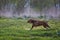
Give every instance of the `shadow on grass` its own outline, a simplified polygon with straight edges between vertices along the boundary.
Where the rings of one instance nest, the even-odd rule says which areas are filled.
[[[57,31],[57,32],[56,31],[55,32],[50,30],[55,30],[55,29],[49,29],[49,30],[40,30],[40,32],[43,31],[42,33],[38,33],[36,34],[36,33],[30,34],[31,36],[39,36],[39,37],[60,37],[60,31]],[[49,32],[50,31],[50,32]]]
[[[37,36],[46,37],[44,36],[48,37],[49,36],[50,37],[54,35],[50,33],[44,33],[42,34],[31,34],[31,36]]]

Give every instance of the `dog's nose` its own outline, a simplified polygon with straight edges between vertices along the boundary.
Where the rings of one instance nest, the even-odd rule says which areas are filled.
[[[29,21],[26,22],[29,23]]]

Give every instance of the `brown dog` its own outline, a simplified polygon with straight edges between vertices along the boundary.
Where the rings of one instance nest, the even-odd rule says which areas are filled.
[[[50,28],[50,26],[46,23],[48,22],[36,20],[30,19],[29,18],[28,23],[32,23],[32,26],[31,31],[33,27],[42,26],[45,28],[48,28],[46,27]]]

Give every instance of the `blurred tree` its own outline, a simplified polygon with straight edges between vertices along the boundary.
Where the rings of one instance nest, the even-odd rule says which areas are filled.
[[[16,4],[16,7],[17,9],[22,8],[25,3],[24,0],[0,0],[0,10],[2,6],[3,8],[7,5],[8,7],[8,4]]]
[[[51,0],[31,0],[31,6],[37,8],[41,10],[46,7],[49,7],[53,5],[53,1]]]

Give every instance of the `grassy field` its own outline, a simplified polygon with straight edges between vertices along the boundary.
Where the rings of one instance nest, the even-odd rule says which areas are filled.
[[[50,29],[46,29],[41,26],[41,27],[32,28],[34,29],[30,31],[31,25],[32,24],[27,23],[27,20],[19,19],[0,19],[0,40],[60,40],[60,21],[58,20],[59,21],[55,20],[49,20],[48,24],[49,24],[51,28]]]

